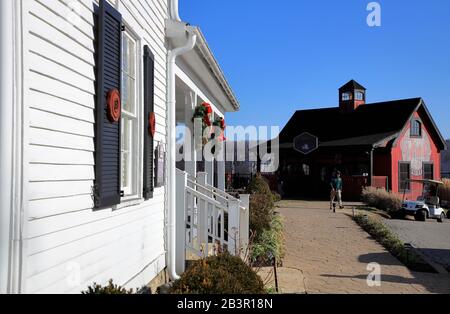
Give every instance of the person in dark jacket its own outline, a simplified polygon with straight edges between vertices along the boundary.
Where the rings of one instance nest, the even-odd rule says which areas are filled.
[[[343,182],[341,176],[341,172],[337,171],[333,177],[330,184],[331,188],[331,192],[330,209],[333,210],[333,206],[336,199],[336,197],[339,204],[340,209],[343,209],[342,196]]]

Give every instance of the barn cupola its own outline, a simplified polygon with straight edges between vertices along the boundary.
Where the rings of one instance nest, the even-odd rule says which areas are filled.
[[[357,109],[360,106],[365,104],[366,100],[366,88],[365,88],[357,82],[355,80],[351,80],[339,89],[339,107],[343,113],[350,113]]]

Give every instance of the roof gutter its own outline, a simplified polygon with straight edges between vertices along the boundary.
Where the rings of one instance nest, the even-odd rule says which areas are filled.
[[[178,0],[170,0],[170,19],[166,20],[166,37],[169,39],[185,39],[185,43],[178,47],[174,47],[168,51],[167,62],[167,109],[168,113],[167,122],[168,163],[167,168],[167,184],[166,199],[168,211],[167,240],[167,246],[168,272],[171,279],[177,281],[180,277],[176,271],[176,204],[176,135],[175,131],[176,121],[176,84],[175,67],[177,57],[182,55],[194,49],[197,41],[197,36],[195,32],[195,28],[181,21],[178,14]],[[181,229],[185,226],[179,226]]]
[[[9,276],[12,232],[12,212],[13,192],[12,188],[13,144],[13,119],[14,85],[13,81],[14,75],[14,26],[14,0],[1,0],[0,3],[0,101],[0,245],[0,294],[8,293],[10,288],[10,280]]]
[[[198,39],[197,47],[201,55],[206,61],[211,70],[219,84],[228,98],[231,104],[236,111],[240,111],[240,105],[227,80],[226,79],[224,74],[207,43],[201,31],[197,27],[196,32]]]

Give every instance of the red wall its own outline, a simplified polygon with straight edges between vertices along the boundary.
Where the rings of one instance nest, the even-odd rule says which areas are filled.
[[[392,189],[392,183],[391,185],[392,180],[391,171],[392,168],[391,163],[391,151],[386,149],[387,150],[383,149],[384,150],[375,150],[374,154],[373,169],[373,173],[374,177],[388,177],[388,183],[387,181],[388,186],[385,188]]]
[[[430,134],[431,125],[425,122],[427,119],[416,112],[414,115],[415,118],[422,118],[422,138],[410,138],[410,122],[406,127],[394,145],[391,156],[392,160],[391,167],[392,174],[391,178],[392,184],[392,192],[399,193],[399,162],[403,161],[407,162],[411,162],[411,179],[423,179],[422,166],[423,162],[433,162],[434,166],[434,179],[440,179],[440,152],[435,141]],[[406,199],[414,200],[422,194],[421,184],[417,183],[411,183],[411,192],[405,195]],[[403,191],[401,194],[403,197]]]
[[[375,151],[374,156],[374,176],[386,176],[390,177],[391,175],[391,156],[389,151],[385,151],[379,152]]]

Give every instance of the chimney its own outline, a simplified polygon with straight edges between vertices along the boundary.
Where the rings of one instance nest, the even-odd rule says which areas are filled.
[[[366,104],[366,88],[365,88],[354,80],[351,80],[339,89],[339,107],[343,113],[350,113],[356,110],[360,106]]]

